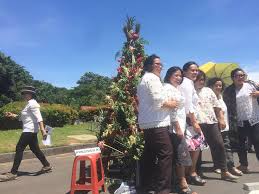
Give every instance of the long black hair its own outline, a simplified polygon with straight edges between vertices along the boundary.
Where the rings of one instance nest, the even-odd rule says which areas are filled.
[[[212,88],[215,84],[218,80],[219,81],[222,83],[222,92],[225,88],[225,84],[221,78],[217,77],[212,77],[214,78],[210,78],[207,82],[207,86],[211,88],[212,90]]]
[[[183,72],[181,68],[177,66],[172,66],[174,67],[171,67],[167,70],[164,80],[165,83],[170,83],[170,78],[176,71],[180,71],[183,78]],[[182,80],[183,82],[183,79]]]
[[[188,69],[189,69],[191,65],[196,65],[198,68],[199,66],[196,62],[192,61],[190,61],[186,63],[183,65],[183,71],[188,71]]]
[[[152,72],[154,67],[153,68],[153,63],[156,58],[161,58],[155,54],[151,54],[153,55],[148,56],[145,61],[143,67],[143,71],[146,72]]]

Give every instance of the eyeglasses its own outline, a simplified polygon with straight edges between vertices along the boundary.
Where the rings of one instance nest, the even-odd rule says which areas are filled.
[[[163,64],[161,63],[153,63],[156,65],[161,66],[159,67],[163,68]]]
[[[246,76],[246,74],[237,74],[233,77],[238,78],[245,78]]]

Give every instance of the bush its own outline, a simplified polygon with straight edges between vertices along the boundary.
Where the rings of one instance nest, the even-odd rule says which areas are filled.
[[[11,112],[16,114],[20,114],[21,110],[25,107],[26,103],[27,102],[12,102],[14,103],[9,103],[4,106],[0,109],[0,129],[15,129],[22,128],[22,124],[19,120],[19,118],[17,118],[13,119],[5,116],[5,112]]]
[[[78,116],[78,112],[72,108],[68,106],[59,104],[52,104],[40,103],[41,107],[41,112],[43,117],[44,123],[53,127],[62,127],[66,124],[73,124],[75,120],[76,120]],[[26,102],[14,102],[6,105],[0,109],[0,129],[15,129],[20,128],[22,127],[22,123],[18,121],[19,118],[12,119],[5,116],[4,113],[7,112],[11,112],[17,114],[19,114],[26,104]]]
[[[95,107],[89,106],[81,106],[79,112],[78,117],[80,121],[84,122],[95,121],[95,119],[98,115],[99,117],[100,110],[105,110],[109,108],[106,106],[99,106]]]
[[[41,104],[41,109],[42,115],[45,121],[45,124],[49,125],[53,127],[62,127],[66,124],[73,124],[75,120],[76,120],[78,116],[78,112],[71,107],[69,106],[58,104],[49,104],[43,103],[45,104]]]

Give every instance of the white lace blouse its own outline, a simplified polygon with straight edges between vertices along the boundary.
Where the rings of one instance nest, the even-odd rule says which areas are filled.
[[[259,123],[259,106],[257,102],[256,98],[255,98],[251,96],[250,95],[251,92],[255,91],[255,89],[252,85],[248,83],[244,83],[241,89],[240,90],[236,90],[236,100],[237,110],[238,126],[243,127],[243,121],[248,120],[251,125],[253,125],[257,123]]]
[[[179,102],[179,104],[178,108],[174,109],[173,109],[169,112],[171,113],[170,115],[171,123],[174,122],[178,121],[178,122],[183,133],[184,135],[186,126],[186,121],[185,104],[185,100],[179,89],[168,83],[165,83],[164,85],[165,95],[167,99],[171,99],[175,100]],[[175,133],[176,133],[174,125],[171,125],[170,130],[171,130]]]

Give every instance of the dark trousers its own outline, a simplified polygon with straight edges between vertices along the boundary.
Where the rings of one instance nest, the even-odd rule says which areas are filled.
[[[223,139],[217,123],[213,124],[200,124],[200,126],[204,135],[205,139],[209,145],[212,157],[214,160],[214,165],[222,170],[222,172],[227,171],[226,156]]]
[[[230,143],[229,135],[229,131],[225,131],[221,133],[222,135],[223,140],[226,154],[226,160],[228,169],[232,169],[231,168],[235,167],[234,162],[233,153]]]
[[[257,159],[259,160],[259,123],[256,124],[252,126],[250,124],[248,121],[245,121],[243,127],[239,127],[238,130],[239,139],[240,147],[238,154],[239,158],[239,161],[242,166],[248,166],[247,153],[247,148],[246,144],[247,138],[250,138],[251,142],[254,146],[254,147],[256,154]]]
[[[142,187],[149,187],[154,184],[157,193],[162,194],[168,194],[171,189],[172,167],[172,158],[173,150],[172,146],[169,132],[167,127],[163,127],[159,128],[145,129],[144,132],[144,137],[145,141],[143,157],[142,164]]]
[[[11,173],[16,174],[17,174],[18,170],[19,167],[23,157],[23,153],[27,145],[29,145],[30,149],[36,156],[41,162],[43,166],[48,166],[50,165],[43,153],[40,149],[39,146],[37,137],[37,133],[23,132],[21,135],[19,140],[16,146],[16,151],[14,159],[13,167],[12,168]]]

